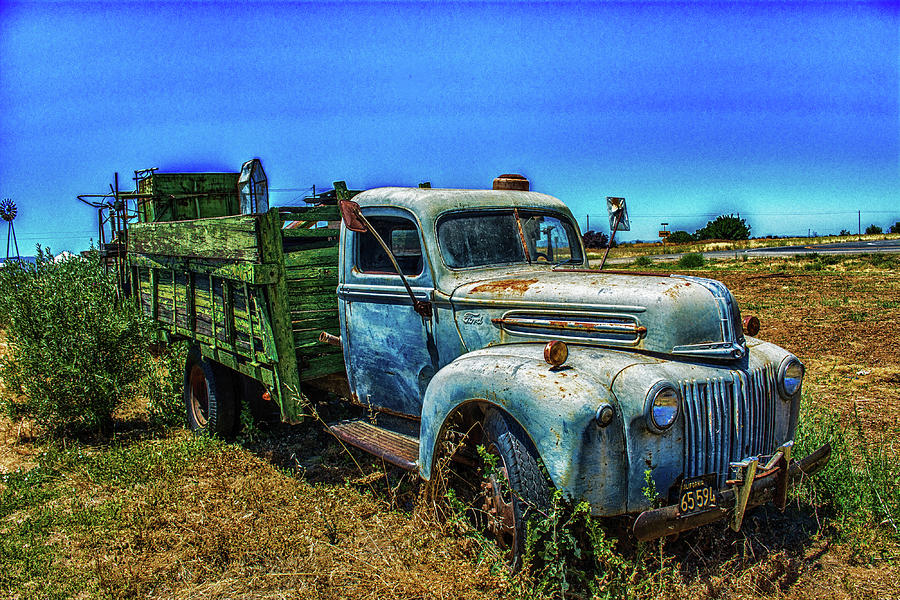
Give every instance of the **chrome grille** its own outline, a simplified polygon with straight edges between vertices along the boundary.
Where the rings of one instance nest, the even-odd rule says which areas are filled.
[[[774,365],[768,365],[747,372],[733,371],[719,378],[680,381],[685,417],[684,464],[686,478],[712,473],[718,473],[720,487],[724,485],[729,471],[729,463],[751,456],[771,454],[775,447],[776,374]]]

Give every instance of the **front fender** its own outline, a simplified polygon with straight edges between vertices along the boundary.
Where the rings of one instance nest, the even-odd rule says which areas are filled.
[[[438,445],[449,416],[459,407],[471,401],[482,401],[501,408],[520,424],[533,443],[556,487],[573,498],[586,499],[594,506],[603,506],[604,511],[620,512],[625,500],[620,483],[627,474],[623,423],[617,401],[608,385],[623,366],[616,361],[603,361],[595,349],[571,346],[568,364],[553,370],[543,359],[542,344],[524,343],[491,347],[465,354],[440,370],[431,381],[424,397],[420,432],[419,467],[423,478],[430,479]],[[604,403],[610,403],[617,411],[613,422],[603,429],[595,420],[596,410]]]

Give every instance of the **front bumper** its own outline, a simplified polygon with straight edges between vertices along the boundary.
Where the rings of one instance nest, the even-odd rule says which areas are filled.
[[[827,443],[802,459],[788,462],[786,473],[784,467],[780,466],[750,477],[752,484],[748,481],[745,491],[750,493],[744,497],[742,507],[741,487],[737,485],[721,490],[718,495],[717,506],[713,509],[684,516],[679,515],[679,506],[673,505],[643,512],[638,516],[633,526],[633,533],[638,540],[647,541],[675,534],[720,520],[738,515],[737,524],[739,528],[744,509],[771,501],[779,494],[785,495],[784,485],[793,486],[803,479],[816,473],[826,465],[830,457],[831,449]]]

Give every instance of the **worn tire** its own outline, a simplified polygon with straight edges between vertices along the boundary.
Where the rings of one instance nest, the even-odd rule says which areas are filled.
[[[488,530],[493,533],[499,545],[508,552],[507,558],[511,569],[515,572],[521,565],[524,552],[528,519],[540,516],[550,505],[550,492],[548,484],[539,464],[537,454],[529,438],[516,422],[499,410],[491,409],[486,414],[482,425],[484,449],[498,458],[494,476],[484,470],[482,476],[486,511],[497,510],[494,514],[488,514],[489,523]]]
[[[233,434],[236,428],[237,414],[236,381],[235,372],[202,356],[198,348],[194,347],[189,350],[185,365],[184,388],[184,398],[188,424],[193,431],[204,431],[220,437],[227,437]]]

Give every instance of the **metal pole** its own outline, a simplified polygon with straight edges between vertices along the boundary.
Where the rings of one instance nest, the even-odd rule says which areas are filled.
[[[608,245],[600,265],[599,270],[602,270],[613,242],[614,236],[616,232],[622,215],[622,211],[618,212],[616,219],[614,222],[614,226],[609,239]]]

